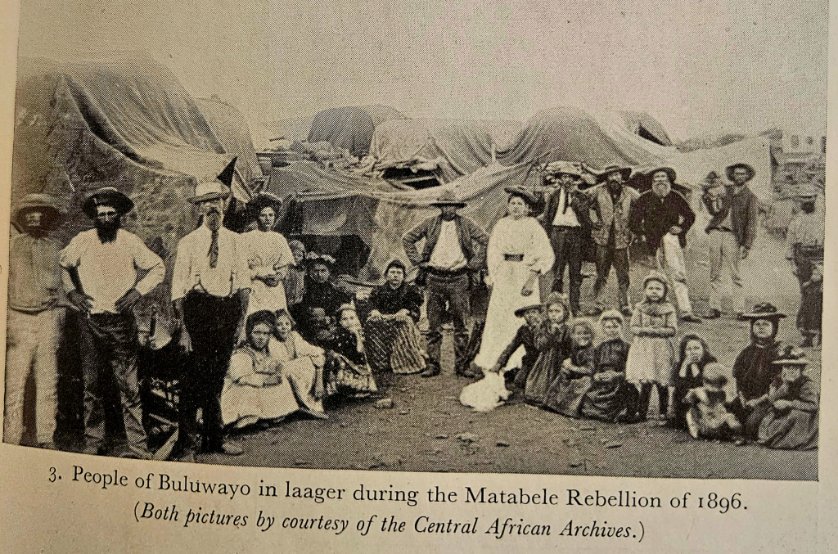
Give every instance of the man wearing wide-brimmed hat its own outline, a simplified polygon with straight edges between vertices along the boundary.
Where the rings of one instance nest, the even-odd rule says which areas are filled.
[[[457,199],[452,191],[444,191],[432,205],[440,209],[440,214],[424,221],[403,236],[402,243],[409,260],[423,271],[427,278],[427,310],[429,322],[428,348],[429,364],[421,376],[430,377],[440,374],[440,350],[442,337],[441,328],[447,311],[454,322],[455,370],[457,374],[467,375],[466,352],[469,339],[467,324],[470,313],[469,290],[485,264],[486,248],[489,238],[486,232],[470,219],[456,213],[467,204]],[[425,242],[421,255],[416,245],[423,238]]]
[[[732,295],[733,311],[739,316],[744,310],[744,290],[739,267],[740,261],[746,258],[756,236],[759,213],[759,206],[757,198],[749,188],[747,183],[756,175],[753,167],[744,163],[735,163],[726,168],[727,179],[732,182],[720,198],[713,198],[712,205],[708,203],[709,198],[705,195],[705,204],[708,208],[711,218],[706,228],[710,250],[710,308],[705,317],[712,319],[720,317],[722,308],[723,282],[728,273],[732,286]]]
[[[139,237],[121,228],[122,217],[133,209],[134,205],[130,198],[113,187],[104,187],[92,192],[83,203],[82,209],[94,222],[95,228],[77,234],[61,253],[60,263],[69,300],[80,314],[81,352],[84,376],[84,399],[85,453],[102,453],[105,441],[104,410],[100,387],[102,377],[99,365],[104,364],[113,373],[120,391],[124,424],[131,456],[145,458],[149,456],[142,416],[137,370],[137,327],[132,309],[139,299],[162,282],[165,270],[162,260],[146,246]]]
[[[33,371],[36,390],[35,402],[36,440],[41,447],[53,448],[57,408],[57,374],[56,355],[59,345],[65,310],[61,304],[62,298],[61,275],[58,244],[48,237],[59,221],[63,212],[56,197],[45,194],[27,194],[15,208],[13,222],[22,233],[11,238],[9,256],[6,384],[5,391],[4,441],[19,445],[23,436],[24,403],[26,383]]]
[[[596,262],[597,276],[593,289],[596,306],[588,315],[598,315],[605,308],[603,293],[612,265],[616,271],[619,290],[619,302],[621,310],[626,316],[631,314],[628,292],[630,283],[629,274],[629,261],[628,248],[632,239],[629,223],[630,212],[639,195],[633,188],[625,187],[624,182],[631,176],[632,168],[609,165],[598,176],[605,181],[605,185],[597,187],[592,191],[592,199],[589,213],[591,218],[592,236],[596,245]]]
[[[800,210],[789,224],[786,235],[787,241],[786,257],[792,264],[800,285],[801,301],[797,317],[797,326],[803,337],[802,347],[811,347],[821,334],[822,291],[825,224],[823,212],[816,209],[818,193],[814,185],[801,186],[797,194]]]
[[[260,193],[252,199],[248,205],[251,215],[255,220],[257,228],[241,235],[247,250],[245,256],[250,269],[251,291],[248,306],[247,315],[262,310],[274,312],[280,309],[287,309],[284,281],[290,268],[294,263],[294,258],[285,236],[274,230],[282,201],[271,193]]]
[[[184,344],[192,350],[182,381],[179,411],[180,432],[176,453],[183,461],[194,461],[195,450],[200,446],[201,451],[238,455],[243,452],[239,446],[224,441],[220,404],[220,395],[232,352],[244,329],[251,285],[250,270],[245,256],[247,249],[242,236],[222,226],[226,202],[229,197],[232,174],[228,167],[217,179],[198,183],[188,201],[196,206],[203,220],[199,227],[181,239],[178,245],[172,279],[171,296],[175,312],[183,327]],[[196,416],[198,408],[202,410],[203,428],[198,430]],[[196,434],[200,435],[201,445],[195,445]]]
[[[583,258],[582,247],[584,239],[583,233],[590,228],[590,219],[588,211],[588,197],[577,189],[577,183],[581,178],[581,174],[572,163],[565,163],[558,165],[551,164],[548,182],[554,187],[545,200],[545,210],[543,220],[543,225],[549,237],[555,254],[553,291],[563,292],[563,278],[566,265],[568,267],[569,297],[572,312],[577,316],[580,312],[580,293],[582,281],[582,266]]]
[[[669,277],[672,283],[676,302],[682,320],[689,322],[701,322],[693,313],[686,280],[687,272],[683,249],[686,245],[686,236],[695,221],[695,214],[687,201],[680,193],[673,189],[677,176],[675,170],[669,167],[659,167],[647,173],[651,180],[651,189],[642,194],[632,208],[630,220],[631,229],[638,236],[643,236],[650,251],[654,255],[658,269]]]

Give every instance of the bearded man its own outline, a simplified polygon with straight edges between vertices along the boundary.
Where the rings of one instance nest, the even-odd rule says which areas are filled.
[[[162,260],[146,246],[139,237],[121,228],[122,217],[133,209],[134,204],[126,195],[112,187],[103,187],[91,193],[81,208],[94,222],[95,228],[77,234],[59,255],[68,300],[79,311],[84,387],[85,454],[102,454],[105,441],[105,427],[101,386],[103,369],[112,372],[120,392],[123,416],[129,451],[125,456],[149,459],[146,434],[142,424],[142,412],[137,372],[137,328],[132,308],[140,299],[162,282],[165,270]]]

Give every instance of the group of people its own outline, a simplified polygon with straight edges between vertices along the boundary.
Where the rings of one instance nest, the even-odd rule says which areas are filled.
[[[541,196],[523,187],[508,187],[507,215],[496,222],[490,234],[458,211],[466,205],[448,190],[434,204],[440,212],[406,233],[402,242],[409,262],[419,270],[416,282],[408,282],[409,268],[396,258],[385,267],[384,281],[363,299],[334,284],[334,258],[306,250],[304,243],[287,239],[275,230],[281,200],[261,193],[248,204],[252,229],[240,234],[223,226],[233,171],[226,170],[216,180],[198,183],[189,199],[201,217],[197,227],[179,241],[172,270],[170,299],[178,343],[187,356],[179,375],[178,439],[173,456],[191,461],[197,451],[241,455],[242,447],[224,438],[229,429],[272,424],[294,413],[326,418],[324,401],[337,396],[372,397],[388,373],[439,376],[443,325],[452,322],[456,374],[468,377],[504,372],[530,402],[570,416],[629,421],[645,420],[653,389],[663,414],[673,407],[672,421],[693,424],[699,434],[747,431],[763,443],[789,447],[783,432],[803,429],[798,412],[811,413],[813,385],[786,367],[801,366],[773,342],[780,314],[761,317],[744,313],[738,262],[746,257],[756,234],[757,201],[746,185],[755,172],[744,163],[727,167],[730,186],[709,179],[702,199],[710,213],[711,319],[721,315],[721,278],[726,271],[734,284],[734,312],[752,323],[754,342],[733,368],[739,396],[722,411],[714,404],[723,381],[700,337],[683,338],[679,357],[675,345],[678,321],[699,322],[690,304],[683,249],[695,216],[687,201],[673,187],[677,175],[670,167],[651,171],[651,190],[642,194],[624,184],[632,170],[612,165],[599,174],[602,185],[581,191],[581,173],[575,164],[562,163],[547,173],[548,192]],[[138,374],[138,333],[134,307],[165,279],[165,262],[121,223],[134,206],[131,198],[109,186],[88,194],[82,205],[94,228],[77,234],[63,250],[48,236],[64,214],[56,199],[44,194],[27,194],[14,213],[21,233],[11,240],[5,440],[18,444],[23,436],[24,389],[33,367],[36,386],[36,434],[39,445],[54,448],[57,373],[56,356],[68,305],[79,321],[84,393],[84,453],[101,454],[107,449],[102,383],[112,377],[118,388],[129,457],[149,458]],[[789,229],[789,258],[794,262],[804,298],[798,323],[811,339],[819,329],[817,246],[822,257],[823,238],[804,200],[802,216]],[[642,236],[660,268],[644,280],[642,301],[630,308],[628,247]],[[470,293],[483,279],[491,291],[479,347],[469,356]],[[592,309],[581,313],[582,265],[590,238],[597,271]],[[609,309],[603,292],[612,266],[616,269],[619,292],[617,309]],[[540,299],[540,279],[553,269],[552,291],[544,304]],[[583,315],[599,317],[604,340],[595,347],[593,326]],[[418,326],[424,305],[429,326],[425,348]],[[630,347],[622,337],[625,317],[635,338]],[[764,340],[758,332],[762,321],[772,325]],[[562,295],[567,266],[569,297]],[[671,285],[677,305],[666,300]]]

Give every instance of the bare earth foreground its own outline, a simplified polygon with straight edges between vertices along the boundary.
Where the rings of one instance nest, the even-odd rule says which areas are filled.
[[[402,471],[487,473],[530,473],[687,478],[740,478],[798,480],[817,480],[817,451],[803,452],[774,451],[755,445],[737,447],[732,444],[692,440],[686,433],[649,424],[622,425],[571,419],[526,405],[518,399],[489,413],[474,413],[459,404],[458,394],[467,381],[451,375],[450,337],[445,338],[444,375],[429,380],[410,375],[397,377],[383,395],[393,399],[393,408],[377,409],[372,401],[348,401],[332,407],[327,421],[293,418],[272,428],[230,437],[246,451],[241,457],[201,456],[201,462],[249,466]],[[796,282],[783,258],[780,243],[763,235],[744,266],[745,283],[749,284],[749,301],[770,300],[791,316],[783,322],[780,337],[796,344],[800,340],[793,323],[799,299]],[[695,331],[706,337],[714,354],[728,367],[748,340],[748,325],[726,316],[719,320],[683,327],[680,332]],[[688,252],[691,291],[699,314],[706,310],[708,270],[700,244]],[[820,351],[809,350],[814,379],[820,375]],[[638,264],[633,271],[633,299],[638,299],[636,287],[646,269]],[[590,278],[583,288],[583,296],[589,293]]]

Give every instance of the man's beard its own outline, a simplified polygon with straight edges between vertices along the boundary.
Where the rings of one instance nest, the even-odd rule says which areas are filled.
[[[43,226],[37,225],[39,226],[25,226],[24,231],[29,235],[35,238],[42,238],[48,236],[48,232]]]
[[[208,228],[212,230],[217,230],[220,228],[222,220],[220,211],[216,209],[209,210],[205,216]]]
[[[614,181],[608,181],[607,184],[608,189],[613,192],[617,192],[621,189],[622,185],[622,183]]]
[[[115,239],[121,223],[118,218],[110,222],[101,222],[97,221],[95,224],[97,235],[101,243],[106,243],[113,242]]]

